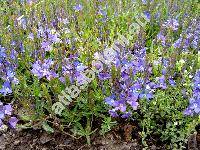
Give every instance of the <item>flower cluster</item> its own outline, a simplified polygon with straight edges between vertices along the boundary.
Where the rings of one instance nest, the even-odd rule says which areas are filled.
[[[62,74],[60,78],[61,81],[64,82],[66,77],[70,77],[69,78],[71,82],[72,83],[76,81],[79,83],[81,83],[82,77],[83,77],[81,73],[82,72],[86,69],[88,68],[82,63],[78,60],[78,55],[70,55],[69,58],[64,58],[62,62]]]
[[[111,79],[114,83],[112,89],[112,95],[105,98],[105,103],[113,107],[108,111],[112,117],[118,117],[120,113],[122,118],[126,118],[130,117],[131,113],[131,109],[136,111],[139,105],[138,100],[144,98],[148,100],[151,100],[156,89],[167,89],[167,80],[165,76],[166,74],[168,60],[163,59],[163,65],[162,76],[155,78],[151,80],[152,71],[152,67],[150,67],[146,60],[146,48],[142,48],[140,49],[135,49],[133,55],[131,51],[124,50],[124,53],[105,53],[108,55],[104,56],[105,62],[105,67],[103,71],[98,74],[100,80],[104,80]],[[120,72],[120,76],[113,77],[111,74],[111,70],[114,66],[117,72]],[[171,86],[175,86],[175,81],[171,78],[168,77],[168,82]],[[96,59],[100,58],[100,54],[95,52],[95,57]]]
[[[169,19],[162,25],[164,28],[171,29],[173,31],[174,31],[178,30],[179,24],[177,20],[175,19]]]
[[[6,53],[6,49],[0,45],[0,80],[4,80],[2,81],[4,82],[0,90],[0,94],[4,95],[4,96],[8,94],[12,93],[11,83],[16,84],[18,84],[19,81],[18,80],[16,77],[15,70],[17,66],[17,65],[10,62],[8,58],[10,57],[14,59],[13,57],[14,49],[12,52],[8,57],[8,54]]]
[[[46,30],[41,27],[39,31],[39,32],[38,36],[39,35],[42,37],[43,41],[41,44],[41,48],[45,50],[46,51],[51,51],[53,48],[53,44],[60,43],[61,41],[61,39],[59,37],[60,35],[56,30],[52,29],[46,29]]]
[[[53,60],[49,59],[45,59],[43,62],[39,60],[35,62],[32,66],[33,67],[31,71],[34,75],[38,77],[39,79],[45,77],[49,80],[51,80],[53,78],[59,77],[58,76],[54,70],[50,68],[53,66],[54,62]]]
[[[11,128],[16,128],[16,123],[17,125],[18,119],[16,117],[12,117],[12,115],[11,117],[13,109],[11,105],[11,104],[2,105],[4,104],[1,102],[0,103],[0,127],[1,129],[4,125],[4,121],[2,121],[8,117],[9,117],[8,123]]]
[[[188,108],[184,111],[185,116],[186,115],[190,115],[199,114],[200,112],[200,70],[197,70],[197,71],[194,77],[193,92],[193,94],[191,98],[190,99]]]
[[[191,48],[199,50],[199,46],[200,42],[199,38],[200,36],[200,24],[198,20],[194,19],[191,22],[189,27],[185,30],[183,30],[180,36],[175,42],[173,45],[175,48],[180,48],[185,51],[188,51],[189,48]]]
[[[177,31],[180,25],[179,24],[178,20],[174,19],[168,19],[167,21],[162,24],[163,28],[159,33],[157,36],[157,41],[161,43],[163,47],[164,46],[165,48],[165,46],[169,46],[172,44],[170,43],[169,43],[167,35],[167,33],[170,33],[167,31],[168,29],[173,31]]]

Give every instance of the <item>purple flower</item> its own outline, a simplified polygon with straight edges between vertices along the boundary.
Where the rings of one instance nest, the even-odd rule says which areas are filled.
[[[113,104],[115,108],[115,110],[120,110],[121,112],[125,112],[126,110],[126,105],[124,100],[117,100],[119,101],[115,101]]]
[[[129,74],[124,71],[121,73],[121,80],[124,81],[130,78]]]
[[[100,80],[106,80],[111,78],[111,75],[108,73],[99,73],[98,77],[99,77]]]
[[[166,83],[165,82],[165,76],[163,74],[162,76],[157,78],[158,84],[157,84],[159,88],[166,89],[167,87]]]
[[[15,76],[12,81],[11,80],[12,84],[16,85],[19,84],[19,81]]]
[[[5,118],[5,114],[3,110],[0,110],[0,119],[4,119]]]
[[[57,78],[58,76],[54,70],[52,69],[51,68],[54,63],[55,62],[50,59],[45,59],[44,62],[42,62],[39,60],[35,62],[32,66],[33,67],[31,71],[34,75],[36,75],[39,79],[43,77],[45,77],[49,80],[51,80],[53,78]]]
[[[167,71],[168,70],[164,68],[163,70],[162,68],[162,75],[166,75]]]
[[[168,19],[163,25],[163,27],[171,29],[174,31],[176,31],[178,29],[179,25],[178,21],[175,19]]]
[[[200,114],[200,70],[197,70],[197,71],[194,77],[193,93],[192,97],[190,99],[188,108],[184,111],[184,114],[187,115]]]
[[[144,13],[146,17],[150,20],[151,19],[151,15],[149,11],[145,11]]]
[[[24,52],[23,53],[25,52],[24,46],[22,42],[20,42],[19,46],[20,52]]]
[[[130,104],[133,109],[133,110],[137,110],[137,109],[139,105],[139,104],[136,100],[138,99],[134,98],[132,98],[132,97],[128,99],[127,103]]]
[[[5,81],[1,89],[0,88],[0,93],[4,95],[4,96],[8,94],[12,93],[12,91],[10,83],[11,82]]]
[[[134,85],[130,87],[130,90],[135,91],[141,90],[142,88],[142,84],[138,82],[137,82],[133,84]]]
[[[183,111],[184,115],[188,115],[192,116],[193,114],[192,110],[188,108],[185,110],[184,109],[184,113]]]
[[[0,45],[0,60],[6,57],[7,56],[5,50],[5,48]]]
[[[75,5],[73,8],[75,11],[81,11],[83,8],[84,7],[80,4]]]
[[[9,124],[11,127],[12,128],[16,128],[17,123],[19,120],[15,117],[11,117],[9,120]]]
[[[6,105],[3,107],[5,114],[10,115],[11,115],[11,114],[13,110],[11,105],[9,104],[7,105]]]
[[[76,67],[76,71],[81,72],[83,72],[86,68],[87,70],[87,66],[86,66],[81,63],[79,63]]]
[[[32,66],[33,69],[31,71],[32,73],[40,78],[44,77],[43,76],[41,70],[42,70],[41,63],[40,61],[36,61]]]
[[[166,37],[160,32],[157,36],[158,41],[162,41],[161,42],[164,47],[166,44]]]
[[[114,101],[115,103],[114,96],[110,96],[110,97],[105,98],[105,103],[111,106],[114,106]]]
[[[126,119],[127,118],[128,118],[133,114],[130,112],[125,112],[121,117]]]
[[[16,73],[12,71],[14,70],[7,70],[7,77],[8,79],[12,78],[10,79],[14,78],[15,74]]]
[[[13,49],[11,51],[10,58],[14,60],[17,58],[18,54],[18,52]]]
[[[77,82],[79,86],[82,85],[90,83],[89,82],[87,77],[82,73],[77,72],[75,75],[76,77]]]
[[[2,120],[0,118],[0,129],[3,124]]]
[[[29,39],[34,40],[34,34],[32,33],[31,32],[28,36]]]
[[[145,99],[149,100],[153,98],[153,93],[148,89],[143,89],[139,96],[140,100],[142,98],[147,98]]]
[[[177,86],[176,85],[176,82],[172,79],[170,77],[169,82],[169,84],[173,87]]]
[[[147,4],[147,0],[142,0],[143,5],[144,4]]]
[[[113,110],[109,110],[109,114],[113,117],[118,117],[119,116],[116,111],[115,109],[111,109]]]
[[[7,114],[9,117],[12,113],[13,109],[11,105],[9,104],[5,105],[4,106],[2,102],[0,102],[0,128],[2,124],[3,126],[3,120]],[[12,117],[9,119],[9,123],[12,128],[15,128],[16,124],[18,120],[16,117]]]
[[[165,68],[168,67],[169,63],[169,59],[165,58],[162,58],[162,63]]]
[[[199,102],[197,103],[195,102],[190,105],[190,109],[191,109],[197,114],[199,114],[200,112],[200,107]]]
[[[51,70],[52,71],[49,71],[46,75],[46,77],[49,81],[54,78],[58,78],[59,77],[55,72]]]
[[[0,100],[0,119],[4,119],[5,117],[5,112],[4,111],[3,104]]]
[[[107,16],[107,12],[105,11],[101,8],[100,8],[98,12],[98,14],[102,15],[103,16]]]
[[[59,77],[59,80],[63,83],[67,82],[66,81],[65,77]]]
[[[52,50],[52,46],[50,42],[48,41],[43,41],[41,44],[41,48],[45,50],[45,51],[49,51]]]
[[[59,34],[57,33],[55,34],[49,34],[48,39],[49,37],[49,40],[53,43],[60,43],[61,41],[60,37],[59,39]]]

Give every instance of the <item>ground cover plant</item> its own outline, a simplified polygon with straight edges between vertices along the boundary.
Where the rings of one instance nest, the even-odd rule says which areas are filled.
[[[92,145],[91,136],[104,135],[118,127],[124,126],[124,122],[128,124],[133,124],[137,126],[137,139],[144,149],[148,149],[152,145],[162,145],[163,149],[186,149],[189,137],[195,133],[200,121],[200,45],[200,2],[196,0],[92,0],[14,0],[0,0],[0,10],[1,16],[0,27],[0,131],[17,129],[42,129],[49,133],[59,131],[76,139],[84,137],[88,145]],[[130,129],[125,137],[130,143],[135,137]]]

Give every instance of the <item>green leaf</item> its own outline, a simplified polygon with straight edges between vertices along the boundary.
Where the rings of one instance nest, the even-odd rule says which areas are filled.
[[[48,125],[46,121],[42,123],[42,128],[49,133],[53,133],[54,131],[54,129]]]

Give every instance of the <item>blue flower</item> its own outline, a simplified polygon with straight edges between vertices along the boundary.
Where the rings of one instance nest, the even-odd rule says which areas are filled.
[[[111,75],[108,73],[104,73],[102,72],[98,74],[99,79],[102,80],[106,80],[111,78]]]
[[[5,81],[1,89],[0,88],[0,93],[4,95],[4,96],[8,94],[11,94],[12,93],[12,89],[10,83],[11,82]]]
[[[180,48],[182,43],[182,37],[181,37],[172,45],[176,48]]]
[[[34,34],[33,33],[29,33],[28,37],[29,39],[34,40]]]
[[[193,94],[191,98],[190,99],[188,108],[184,111],[185,116],[186,115],[189,115],[200,114],[200,70],[197,70],[196,74],[195,74],[193,82],[194,82],[193,89]]]
[[[137,109],[139,105],[139,103],[137,101],[137,97],[130,97],[127,99],[127,103],[130,104],[133,109],[133,110],[137,110]]]
[[[171,30],[176,31],[178,29],[179,25],[178,21],[175,19],[168,19],[163,25],[163,27],[170,29],[173,29]]]
[[[48,41],[43,41],[41,44],[41,48],[45,50],[46,51],[51,51],[52,49],[52,44]]]
[[[124,119],[131,117],[132,113],[130,112],[125,112],[122,116],[121,114],[121,118],[126,118]]]
[[[54,63],[55,62],[50,59],[45,59],[44,62],[42,62],[39,60],[35,62],[32,66],[33,67],[31,71],[34,75],[36,75],[39,79],[43,77],[45,77],[49,80],[51,80],[53,78],[57,78],[58,76],[55,71],[54,72],[52,68],[51,70],[51,68]]]
[[[158,41],[160,41],[164,47],[166,44],[166,37],[160,32],[157,36]]]
[[[125,112],[127,107],[124,100],[117,100],[119,101],[115,101],[113,104],[113,105],[115,108],[115,110],[120,110],[121,112]]]
[[[105,103],[111,106],[114,106],[115,98],[115,97],[116,96],[112,95],[106,98],[105,99]]]
[[[17,123],[19,120],[15,117],[11,117],[9,120],[9,124],[11,128],[16,128]]]
[[[0,62],[1,60],[1,59],[5,58],[7,55],[6,56],[6,52],[5,48],[0,45]]]
[[[164,89],[168,88],[167,87],[167,85],[165,81],[165,76],[163,74],[162,76],[157,78],[158,83],[157,84],[158,87]]]
[[[84,7],[80,4],[76,4],[78,5],[73,6],[73,9],[76,11],[81,11],[83,8]]]
[[[169,82],[169,84],[173,87],[177,86],[176,85],[176,82],[172,79],[170,77]]]
[[[2,102],[0,102],[0,118],[1,120],[5,118],[5,114],[4,107]]]
[[[8,105],[4,105],[3,110],[4,108],[4,113],[7,115],[11,115],[11,114],[13,110],[12,106],[9,104]]]
[[[115,109],[111,109],[113,110],[109,110],[109,114],[113,117],[118,117],[119,116],[116,111]]]
[[[149,11],[145,11],[144,13],[146,17],[150,20],[151,19],[151,15]]]
[[[0,129],[3,124],[2,120],[0,118]]]
[[[147,0],[142,0],[143,5],[144,4],[147,4]]]

